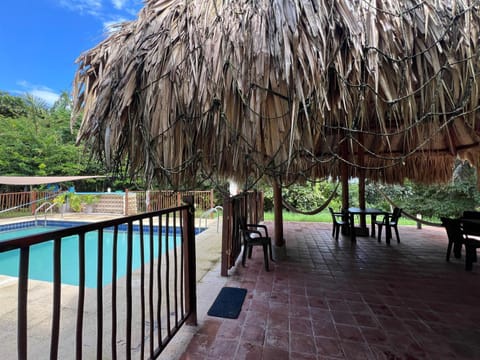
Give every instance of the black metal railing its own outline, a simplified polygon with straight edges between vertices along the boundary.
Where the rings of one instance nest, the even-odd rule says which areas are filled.
[[[160,211],[78,226],[0,242],[0,256],[13,252],[18,252],[18,284],[16,334],[16,354],[10,355],[19,359],[39,358],[38,351],[42,351],[41,358],[112,359],[122,358],[156,359],[184,323],[196,324],[196,293],[194,209],[192,204]],[[37,282],[29,279],[30,264],[35,254],[35,246],[52,245],[51,257],[42,260],[53,263],[52,282]],[[74,286],[62,283],[64,271],[73,267],[78,271],[78,284]],[[39,299],[37,294],[30,296],[31,286],[45,290],[51,310],[45,309],[45,300]],[[38,330],[38,313],[48,311],[50,326],[45,334],[45,321]],[[73,240],[77,249],[76,254],[65,255],[63,247]],[[92,287],[87,280],[88,272],[96,267],[96,286]],[[126,250],[123,254],[118,249],[125,244]],[[39,338],[48,339],[45,344],[39,343]],[[86,265],[93,257],[95,265]],[[6,335],[0,342],[10,340]],[[30,339],[37,339],[32,344],[28,343]],[[92,243],[97,252],[92,251]]]

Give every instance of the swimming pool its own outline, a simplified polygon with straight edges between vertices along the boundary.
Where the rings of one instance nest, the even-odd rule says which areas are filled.
[[[53,282],[53,240],[44,243],[33,245],[30,250],[29,279]],[[79,285],[79,258],[78,254],[79,236],[70,236],[62,239],[61,246],[61,280],[62,284]],[[84,224],[77,222],[47,221],[45,227],[42,220],[39,226],[35,226],[34,222],[26,222],[22,224],[10,224],[6,229],[4,225],[0,226],[0,241],[31,235]],[[97,264],[98,236],[96,231],[86,233],[85,240],[85,287],[92,288],[97,288]],[[112,282],[113,264],[113,248],[114,242],[113,231],[105,230],[102,249],[103,253],[103,277],[102,287]],[[153,249],[154,257],[158,256],[159,250],[172,249],[181,243],[180,237],[175,238],[172,234],[180,234],[180,229],[170,232],[169,237],[165,236],[163,228],[160,232],[156,226]],[[0,274],[17,277],[19,265],[19,250],[13,250],[0,254]],[[126,275],[127,234],[125,230],[120,227],[118,232],[117,243],[117,279]],[[140,235],[137,228],[133,235],[133,271],[141,266]],[[146,258],[150,253],[150,245],[146,232],[144,238],[144,251]]]

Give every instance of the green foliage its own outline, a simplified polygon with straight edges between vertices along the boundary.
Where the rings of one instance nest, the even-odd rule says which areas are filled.
[[[40,101],[32,96],[16,97],[0,91],[0,135],[2,139],[0,146],[0,174],[5,175],[32,176],[61,175],[102,174],[102,168],[98,163],[92,162],[82,154],[83,148],[75,145],[75,136],[70,129],[70,108],[68,96],[65,92],[53,107],[49,109]]]
[[[60,207],[61,205],[66,204],[67,194],[69,194],[65,192],[58,195],[53,199],[53,203]]]
[[[70,209],[74,211],[75,212],[80,212],[82,209],[82,203],[81,196],[77,194],[73,193],[70,193],[68,196],[68,203],[70,207]]]
[[[99,199],[99,197],[98,195],[90,194],[82,194],[81,196],[80,194],[82,204],[89,205],[95,204]]]
[[[304,185],[294,184],[282,190],[282,195],[286,202],[287,202],[295,208],[301,211],[310,211],[322,206],[330,196],[336,184],[328,181],[323,181],[321,182],[311,182]],[[270,211],[274,208],[273,201],[273,191],[271,187],[264,187],[264,207],[265,211]],[[331,201],[329,206],[336,208],[341,208],[341,192],[337,190],[337,196]]]
[[[476,186],[477,182],[475,171],[469,164],[458,161],[455,166],[453,180],[447,184],[425,185],[407,182],[402,186],[392,186],[368,184],[366,188],[367,205],[389,210],[390,206],[384,197],[376,190],[379,188],[390,198],[397,204],[411,214],[422,214],[422,216],[430,218],[449,217],[457,217],[461,215],[463,211],[477,209],[480,203],[480,195]]]
[[[480,203],[480,194],[477,188],[476,172],[468,163],[457,161],[452,181],[447,184],[426,185],[416,184],[406,181],[404,185],[387,185],[367,183],[366,188],[366,206],[390,211],[392,207],[379,190],[386,194],[395,204],[401,207],[407,212],[413,215],[420,214],[425,218],[435,220],[442,216],[451,217],[458,217],[466,210],[478,210]],[[325,182],[311,183],[304,186],[296,185],[283,189],[283,198],[298,210],[306,211],[313,210],[323,204],[330,195],[336,183]],[[349,185],[350,206],[358,206],[358,183],[351,181]],[[265,211],[273,211],[273,190],[267,186],[264,190],[265,200]],[[341,191],[339,187],[338,194],[329,205],[335,209],[341,209]]]
[[[82,211],[85,205],[91,205],[95,203],[99,200],[99,196],[92,194],[81,194],[70,192],[63,192],[55,197],[53,200],[54,205],[55,203],[60,209],[62,205],[67,204],[73,212],[78,212]]]
[[[366,203],[367,207],[371,207],[378,208],[384,210],[391,211],[391,206],[385,197],[381,193],[380,191],[384,192],[388,197],[403,207],[404,205],[409,203],[414,195],[412,190],[408,183],[403,186],[399,185],[386,185],[370,183],[369,182],[366,184],[365,193]]]
[[[12,117],[27,116],[27,108],[24,100],[20,97],[13,96],[5,92],[0,91],[0,117]]]

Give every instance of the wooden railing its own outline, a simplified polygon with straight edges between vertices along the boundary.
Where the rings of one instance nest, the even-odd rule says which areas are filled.
[[[182,199],[186,196],[193,196],[195,200],[194,208],[203,211],[214,208],[214,195],[213,190],[203,191],[188,191],[178,192],[162,190],[152,190],[148,191],[135,191],[138,210],[139,212],[152,211],[178,206],[181,204]]]
[[[193,196],[195,201],[194,208],[202,213],[204,211],[215,207],[213,190],[201,191],[187,191],[179,192],[159,190],[143,191],[126,191],[124,192],[98,193],[91,193],[98,195],[98,201],[92,207],[94,213],[101,213],[125,215],[132,215],[147,212],[155,211],[180,206],[184,197],[189,196]],[[59,193],[47,191],[32,191],[30,192],[6,193],[0,194],[0,217],[29,216],[34,214],[36,208],[46,201],[50,201]]]
[[[190,205],[74,227],[46,233],[0,242],[0,256],[19,251],[16,307],[17,317],[16,328],[5,325],[10,331],[2,339],[3,345],[16,342],[17,354],[6,354],[8,346],[2,346],[2,354],[5,358],[32,359],[43,358],[108,359],[156,359],[185,322],[196,324],[196,296],[194,207],[192,199]],[[46,267],[49,262],[53,268],[53,281],[49,283],[32,281],[28,277],[32,262],[36,256],[33,248],[50,245],[53,249],[42,260]],[[65,269],[73,267],[78,271],[78,286],[64,285],[62,281]],[[68,241],[74,241],[78,253],[62,259],[62,249]],[[86,287],[86,273],[96,267],[96,288]],[[38,321],[39,314],[50,313],[50,320]],[[126,245],[126,251],[123,255],[118,249],[122,240]],[[95,266],[86,266],[86,259],[90,256],[95,262]],[[108,270],[104,270],[106,262],[112,262]],[[97,255],[91,255],[92,248],[96,249]],[[107,251],[105,247],[109,242],[112,247]],[[111,281],[109,285],[103,285],[105,280]],[[156,230],[155,224],[160,224],[161,228]],[[39,298],[39,293],[43,293],[45,298]],[[133,265],[138,260],[139,266]]]
[[[56,194],[55,192],[47,191],[30,191],[28,192],[0,193],[0,216],[13,216],[10,214],[14,213],[15,216],[22,215],[28,216],[29,215],[33,215],[37,206],[43,202],[53,198]]]
[[[242,242],[239,229],[239,219],[242,217],[246,219],[247,223],[256,224],[264,220],[263,193],[254,191],[252,192],[245,192],[233,197],[228,197],[224,199],[223,212],[222,248],[221,271],[221,276],[228,276],[228,270],[234,266],[237,259],[241,252]]]

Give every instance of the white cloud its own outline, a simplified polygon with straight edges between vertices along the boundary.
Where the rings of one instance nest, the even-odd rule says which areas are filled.
[[[89,14],[95,16],[99,16],[102,9],[102,0],[59,0],[60,5],[72,11],[78,12],[82,14]]]
[[[128,1],[129,0],[112,0],[112,3],[115,8],[119,10],[123,9]]]
[[[60,95],[51,90],[47,89],[35,89],[30,92],[33,96],[42,100],[46,102],[48,104],[47,105],[51,106],[58,100]]]
[[[48,106],[52,106],[59,98],[60,94],[51,89],[47,87],[42,85],[37,85],[31,84],[28,82],[23,80],[18,82],[18,84],[24,91],[14,91],[14,93],[21,94],[26,94],[24,93],[30,94],[35,97],[45,102]]]
[[[142,0],[67,0],[56,0],[59,5],[71,11],[96,17],[103,21],[104,23],[113,21],[106,20],[112,18],[128,16],[132,21],[136,16],[144,4]]]

